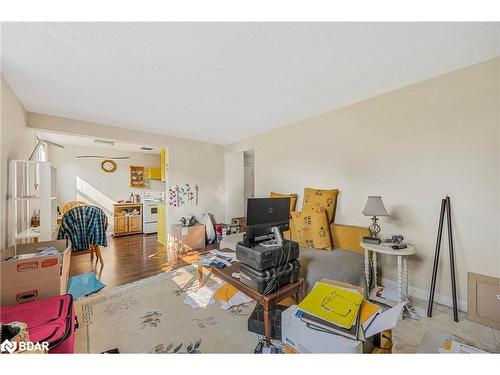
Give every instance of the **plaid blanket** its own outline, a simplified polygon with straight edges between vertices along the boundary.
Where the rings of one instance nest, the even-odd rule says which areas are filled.
[[[108,242],[106,236],[106,232],[108,224],[107,215],[99,208],[94,206],[87,205],[76,207],[70,210],[63,215],[58,234],[58,239],[70,239],[73,250],[86,250],[92,245],[108,246]]]

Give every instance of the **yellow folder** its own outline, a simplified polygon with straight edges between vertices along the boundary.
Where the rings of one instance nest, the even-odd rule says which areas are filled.
[[[308,313],[344,328],[350,329],[355,322],[362,302],[364,298],[361,294],[338,287],[317,282],[311,291],[298,306],[298,308]]]
[[[365,300],[364,300],[362,304],[361,310],[360,313],[360,322],[362,325],[364,324],[371,318],[376,314],[381,312],[382,310],[379,306],[369,301]]]

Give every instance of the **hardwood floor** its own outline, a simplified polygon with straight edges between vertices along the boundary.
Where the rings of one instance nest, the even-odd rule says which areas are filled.
[[[157,242],[156,235],[144,235],[140,234],[113,238],[109,238],[109,246],[101,249],[104,261],[104,268],[96,260],[96,256],[92,261],[89,254],[71,256],[70,276],[94,271],[99,279],[105,284],[107,289],[182,267],[195,262],[205,253],[212,249],[217,248],[217,244],[209,245],[203,249],[178,252],[172,249],[168,249]]]

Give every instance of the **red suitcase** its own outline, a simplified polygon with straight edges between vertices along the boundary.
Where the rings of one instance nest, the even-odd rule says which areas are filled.
[[[73,303],[72,295],[62,295],[4,307],[0,307],[0,322],[5,323],[16,321],[26,323],[28,327],[29,340],[34,343],[48,342],[49,353],[74,353],[74,332],[77,327]]]

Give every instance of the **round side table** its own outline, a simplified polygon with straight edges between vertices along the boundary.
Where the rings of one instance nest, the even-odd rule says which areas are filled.
[[[374,285],[377,289],[377,254],[382,254],[394,256],[397,256],[397,272],[398,294],[399,303],[408,299],[408,281],[407,256],[414,255],[416,252],[415,248],[410,244],[406,244],[408,248],[395,250],[388,246],[382,244],[378,245],[361,242],[360,245],[365,251],[364,257],[365,267],[365,277],[368,288],[368,296],[370,293],[369,287],[370,283],[370,274],[369,253],[372,252],[372,257],[374,276]]]

